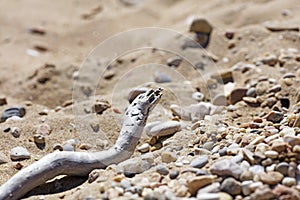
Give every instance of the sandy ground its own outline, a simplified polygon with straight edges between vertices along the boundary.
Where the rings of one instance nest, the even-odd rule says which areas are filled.
[[[0,95],[6,98],[7,104],[0,107],[0,114],[7,108],[18,105],[26,106],[26,114],[23,120],[0,123],[0,153],[6,156],[8,163],[0,165],[0,185],[17,172],[16,163],[9,159],[10,150],[16,146],[25,146],[31,154],[31,158],[20,162],[25,167],[41,157],[53,151],[53,145],[57,143],[61,144],[70,139],[80,139],[82,143],[92,144],[91,151],[100,150],[112,145],[117,137],[121,126],[124,111],[128,103],[126,99],[130,89],[152,81],[154,73],[160,63],[159,69],[171,76],[172,82],[164,85],[168,90],[150,120],[169,118],[164,113],[169,112],[169,106],[174,103],[185,106],[195,102],[191,97],[192,93],[201,87],[202,75],[217,73],[230,68],[238,62],[246,62],[250,63],[269,54],[279,55],[281,49],[295,48],[299,50],[300,40],[299,31],[271,31],[266,28],[265,23],[272,22],[284,27],[300,27],[300,5],[298,0],[257,0],[253,1],[219,0],[208,1],[200,0],[157,0],[127,1],[134,4],[126,4],[119,0],[107,1],[92,0],[88,1],[69,0],[71,1],[1,0],[0,5]],[[201,72],[194,72],[188,62],[184,61],[174,75],[166,66],[166,60],[174,55],[170,52],[147,49],[136,50],[121,56],[111,64],[107,73],[113,74],[112,79],[99,76],[100,69],[109,61],[102,51],[112,54],[127,45],[135,43],[125,38],[125,43],[114,43],[104,49],[97,50],[97,45],[113,36],[135,28],[158,27],[170,29],[189,37],[194,37],[193,33],[189,33],[189,22],[194,17],[206,18],[212,25],[213,31],[207,52],[217,58],[216,62]],[[95,98],[108,100],[112,106],[102,115],[91,115],[87,120],[89,124],[85,124],[81,121],[82,127],[76,127],[76,120],[82,120],[78,114],[74,116],[71,106],[65,104],[73,99],[77,86]],[[295,96],[299,79],[299,63],[295,62],[285,66],[285,71],[278,67],[263,66],[261,76],[266,75],[277,80],[286,72],[291,72],[297,75],[297,84],[282,90],[292,97],[291,103],[295,103]],[[270,109],[245,107],[246,116],[242,113],[236,118],[230,114],[226,115],[228,124],[239,125]],[[32,138],[41,123],[47,123],[51,128],[51,132],[47,137],[46,147],[42,150],[36,147]],[[75,191],[79,199],[90,190],[79,191],[78,187],[69,192],[49,195],[45,199],[58,198],[72,199]],[[166,41],[166,49],[172,49],[181,39],[164,37],[152,39],[143,43],[162,43]],[[235,77],[236,86],[242,86],[257,78],[256,73]],[[76,73],[89,65],[92,66],[91,71],[87,70],[86,79],[80,79],[76,84]],[[181,50],[181,54],[190,54],[194,63],[201,61],[196,50]],[[15,127],[20,128],[20,137],[16,138],[3,130]],[[229,40],[223,35],[228,31],[234,31],[234,39]],[[88,100],[87,108],[91,108],[92,100]],[[42,33],[32,33],[32,30],[42,30]],[[38,196],[33,196],[28,199],[38,199]],[[141,142],[147,140],[145,135]],[[55,67],[44,67],[51,64]],[[102,144],[106,138],[108,143]],[[100,122],[100,127],[96,125]]]

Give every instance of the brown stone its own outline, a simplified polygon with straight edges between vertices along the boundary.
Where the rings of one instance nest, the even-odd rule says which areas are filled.
[[[272,171],[270,172],[264,173],[266,172],[259,173],[259,177],[262,182],[269,185],[275,185],[279,183],[280,183],[284,176],[281,173]]]
[[[229,98],[229,102],[230,104],[234,104],[243,99],[244,96],[245,98],[248,89],[246,88],[237,88],[235,89],[230,93]]]
[[[187,181],[187,186],[191,195],[195,195],[197,191],[201,188],[214,182],[214,180],[218,177],[214,175],[205,175],[203,176],[199,176],[192,178]]]

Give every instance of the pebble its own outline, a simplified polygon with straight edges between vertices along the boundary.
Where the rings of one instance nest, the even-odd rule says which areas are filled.
[[[274,123],[279,123],[283,118],[283,114],[280,112],[276,111],[272,111],[266,116],[266,120],[269,121],[273,122]]]
[[[246,180],[248,181],[243,181],[242,184],[242,193],[246,196],[252,193],[251,188],[250,190],[250,185],[254,182],[251,180]]]
[[[110,103],[106,100],[96,100],[96,101],[92,107],[92,111],[100,115],[106,110],[109,108],[111,108],[111,107]]]
[[[268,173],[262,172],[258,174],[261,181],[266,184],[270,185],[274,185],[279,183],[280,182],[281,182],[284,177],[281,173],[272,171],[270,172],[266,172]]]
[[[296,78],[295,74],[293,73],[288,73],[284,74],[282,78],[284,79],[289,78]]]
[[[179,170],[171,170],[169,174],[170,179],[176,179],[177,178],[179,174]]]
[[[224,159],[218,160],[213,163],[210,168],[211,173],[216,174],[222,176],[227,176],[225,175],[232,176],[237,179],[239,178],[243,171],[243,168],[239,165],[234,162],[230,159],[226,159],[228,158]]]
[[[7,101],[5,97],[1,96],[0,97],[0,106],[6,105],[7,103]]]
[[[171,80],[168,75],[160,71],[155,71],[154,76],[154,81],[157,83],[166,83],[171,82]]]
[[[145,143],[143,144],[136,149],[142,153],[145,153],[149,151],[150,147],[151,146],[147,143]]]
[[[26,113],[26,111],[24,107],[12,107],[10,108],[9,108],[5,110],[4,111],[1,116],[1,118],[0,122],[4,122],[5,121],[9,118],[16,116],[22,118]]]
[[[276,159],[278,157],[279,153],[275,151],[271,150],[267,150],[269,151],[265,151],[264,154],[265,156],[272,159]]]
[[[144,93],[150,88],[144,87],[141,87],[137,88],[131,89],[128,95],[127,99],[129,102],[130,103],[140,94]]]
[[[50,126],[48,124],[44,123],[43,123],[39,125],[36,131],[36,134],[43,135],[45,136],[50,134],[52,130]]]
[[[214,181],[217,177],[218,176],[210,175],[205,175],[201,176],[197,176],[190,179],[188,179],[186,184],[191,195],[195,195],[199,189],[210,184],[214,182]]]
[[[8,161],[7,157],[6,156],[6,155],[1,152],[0,153],[0,165],[3,164],[7,163]]]
[[[281,91],[281,85],[276,85],[272,87],[268,90],[268,93],[276,93],[280,91]]]
[[[164,151],[161,155],[162,162],[166,163],[175,162],[177,160],[177,156],[176,153],[167,151]]]
[[[57,143],[55,144],[54,144],[52,148],[54,149],[52,150],[56,150],[63,151],[63,146],[61,144]]]
[[[183,59],[181,57],[177,56],[169,58],[168,57],[167,61],[166,61],[168,66],[173,67],[178,67],[181,63]]]
[[[156,166],[156,170],[159,174],[164,175],[168,175],[169,171],[168,168],[164,165],[160,165],[162,164]]]
[[[208,162],[208,157],[207,155],[203,155],[203,156],[198,157],[192,160],[190,164],[191,167],[197,168],[201,168],[205,166]]]
[[[202,101],[203,101],[204,97],[204,94],[200,92],[194,92],[192,95],[192,99],[193,99],[199,102]]]
[[[93,171],[89,173],[88,182],[91,183],[95,181],[99,176],[100,174],[100,170],[96,169],[97,170],[93,170]]]
[[[218,192],[220,193],[204,193],[197,195],[197,200],[231,200],[234,198],[230,197],[232,196],[228,194],[223,192]]]
[[[285,134],[283,138],[284,142],[288,143],[291,147],[293,147],[297,145],[300,145],[300,137],[298,136],[294,136],[289,134]]]
[[[260,165],[254,165],[250,167],[249,167],[248,171],[249,171],[254,175],[256,175],[262,172],[264,172],[264,167]]]
[[[24,159],[28,159],[30,158],[30,154],[26,148],[18,146],[19,147],[16,147],[12,149],[10,154],[11,160],[16,161],[22,160]]]
[[[87,143],[84,143],[80,145],[79,148],[83,150],[88,150],[92,148],[92,145]]]
[[[203,193],[216,193],[220,192],[220,190],[221,184],[219,182],[215,182],[202,188],[198,190],[197,195],[197,196]]]
[[[33,138],[35,143],[38,144],[44,145],[45,143],[45,137],[44,136],[39,134],[35,134]]]
[[[63,145],[63,151],[75,151],[75,146],[69,143],[67,143]]]
[[[246,96],[248,89],[246,88],[237,88],[233,90],[232,90],[228,98],[229,99],[229,103],[232,104],[238,103],[237,102],[242,100],[244,96],[245,97]]]
[[[16,138],[20,137],[20,129],[17,127],[13,127],[11,130],[11,135]]]
[[[151,168],[154,162],[152,155],[146,155],[145,153],[145,156],[142,156],[129,159],[118,164],[118,166],[124,173],[125,174],[138,174],[143,172]]]
[[[290,166],[289,165],[289,164],[285,162],[282,162],[277,164],[275,169],[279,172],[285,176],[288,174],[288,170]]]
[[[162,123],[151,128],[148,135],[151,136],[165,136],[173,134],[180,130],[181,126],[181,123],[177,121],[168,121],[163,123]]]
[[[284,177],[282,181],[282,184],[288,187],[291,187],[297,184],[296,181],[296,179],[292,177]]]
[[[223,94],[220,94],[216,95],[213,99],[212,104],[218,106],[226,106],[227,104],[227,100],[225,95]]]
[[[221,186],[221,190],[232,195],[236,195],[241,194],[242,190],[242,184],[234,179],[235,178],[228,177],[230,178],[227,178],[222,182]]]
[[[263,62],[261,63],[271,66],[275,66],[278,60],[277,56],[272,54],[268,54],[270,55],[267,55],[259,61]]]
[[[124,189],[126,190],[127,189],[131,187],[132,187],[131,183],[129,183],[131,182],[126,179],[122,179],[120,183],[120,186]]]

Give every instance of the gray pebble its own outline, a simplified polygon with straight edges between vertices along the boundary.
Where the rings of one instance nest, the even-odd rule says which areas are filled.
[[[10,108],[9,108],[5,110],[4,111],[1,116],[0,122],[3,122],[7,120],[7,119],[12,117],[15,116],[22,118],[26,113],[26,111],[24,107],[12,107]]]
[[[263,166],[259,165],[254,165],[250,167],[249,168],[248,170],[254,175],[256,175],[260,173],[265,171]]]
[[[161,155],[162,162],[166,163],[175,162],[177,160],[177,156],[174,152],[164,151]]]
[[[18,146],[18,147],[13,148],[11,151],[10,156],[13,161],[23,160],[24,159],[28,159],[30,158],[30,154],[27,149],[26,149],[23,147]]]
[[[221,186],[221,190],[232,195],[236,195],[241,194],[242,190],[242,186],[240,182],[236,181],[234,178],[228,177],[230,178],[226,178],[222,183]]]
[[[207,142],[203,145],[203,148],[210,151],[210,149],[211,151],[213,147],[215,143],[216,142],[211,141]]]
[[[254,87],[250,87],[247,91],[246,96],[253,97],[257,96],[256,95],[256,89]]]
[[[200,92],[195,92],[192,94],[192,98],[197,101],[199,101],[197,102],[203,101],[204,97],[204,94]]]
[[[168,121],[166,122],[165,122],[153,127],[149,132],[149,136],[165,136],[173,134],[180,130],[181,126],[181,123],[176,121]]]
[[[211,173],[216,174],[222,176],[227,176],[225,175],[232,176],[238,179],[242,173],[243,172],[243,168],[238,164],[237,164],[229,159],[225,158],[227,159],[220,159],[216,161],[211,165],[210,169]]]
[[[156,71],[154,74],[154,81],[157,83],[166,83],[171,82],[171,80],[168,76],[168,75],[160,71]]]
[[[177,178],[179,174],[179,170],[174,170],[170,171],[169,175],[170,179],[176,179]]]
[[[122,181],[121,179],[120,185],[122,188],[126,190],[126,189],[131,187],[132,186],[130,182],[128,180],[124,179]]]
[[[285,176],[288,174],[288,170],[290,166],[289,165],[289,164],[285,162],[282,162],[278,164],[275,169],[279,172]]]
[[[3,164],[7,163],[8,161],[7,157],[5,156],[6,155],[0,152],[0,165]]]
[[[63,145],[63,151],[75,151],[75,149],[74,145],[70,144],[71,143],[67,143]]]
[[[172,57],[168,59],[167,60],[167,65],[171,67],[178,67],[181,63],[183,59],[181,57],[177,56],[173,57]]]
[[[163,175],[167,175],[169,172],[168,168],[164,165],[160,165],[162,164],[156,166],[156,170],[159,174]]]
[[[192,160],[192,162],[190,164],[191,167],[197,168],[201,168],[205,166],[208,162],[208,157],[207,155],[203,155],[203,156],[198,157]]]
[[[274,123],[278,123],[282,120],[284,115],[280,112],[275,111],[271,111],[266,117],[266,120],[269,121],[273,122]]]
[[[125,189],[126,192],[131,192],[129,193],[135,194],[142,195],[143,189],[141,186],[133,186]]]
[[[144,156],[137,157],[129,159],[118,164],[118,168],[125,174],[132,174],[132,175],[141,173],[151,168],[154,162],[153,157],[150,153],[150,155],[145,154]]]

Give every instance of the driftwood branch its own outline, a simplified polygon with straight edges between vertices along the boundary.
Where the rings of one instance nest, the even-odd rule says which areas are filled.
[[[49,154],[38,161],[20,171],[0,187],[0,199],[17,199],[21,198],[32,189],[59,175],[85,176],[89,174],[92,170],[97,169],[104,168],[111,164],[116,164],[128,159],[133,153],[137,145],[148,117],[149,113],[157,104],[162,94],[162,89],[150,90],[138,96],[129,106],[126,111],[122,128],[119,136],[114,146],[107,150],[99,152],[87,153],[89,152],[57,152]]]

